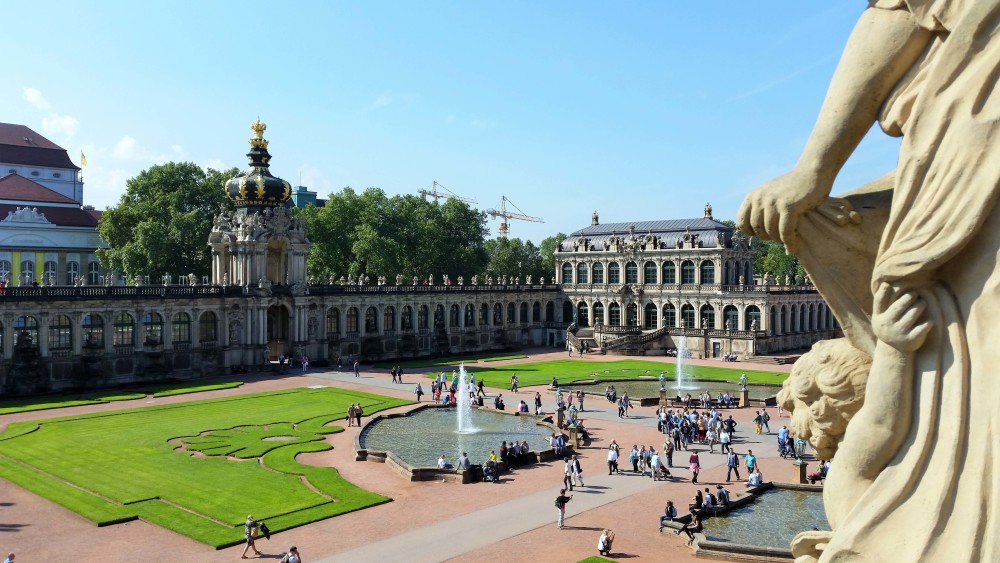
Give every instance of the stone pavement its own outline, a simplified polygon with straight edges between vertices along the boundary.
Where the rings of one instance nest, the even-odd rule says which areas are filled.
[[[617,410],[602,398],[592,398],[583,416],[595,439],[580,451],[589,488],[577,488],[567,511],[567,529],[555,528],[556,511],[552,502],[562,483],[562,463],[544,463],[507,473],[500,485],[405,481],[384,465],[353,460],[353,443],[357,427],[327,437],[334,450],[297,456],[300,463],[337,467],[344,478],[361,487],[392,497],[393,502],[282,532],[260,546],[266,558],[277,559],[289,545],[297,545],[308,561],[378,560],[387,556],[402,561],[430,561],[489,558],[510,561],[577,561],[593,554],[601,527],[616,529],[615,557],[678,561],[694,560],[681,538],[659,534],[657,522],[668,497],[682,510],[695,491],[686,469],[676,468],[674,480],[657,482],[634,475],[607,476],[605,451],[613,438],[627,451],[633,443],[662,448],[663,436],[656,431],[652,407],[637,408],[632,419],[617,419]],[[164,529],[139,521],[101,528],[62,508],[0,479],[0,494],[7,533],[0,536],[0,550],[9,549],[31,561],[141,561],[151,563],[173,561],[225,562],[239,560],[242,546],[217,551]],[[45,418],[320,384],[411,398],[417,374],[409,374],[404,385],[392,384],[388,373],[363,372],[358,379],[348,372],[311,370],[307,375],[296,371],[250,377],[242,388],[175,397],[5,416],[2,421]],[[766,479],[789,481],[797,474],[791,464],[777,459],[772,436],[746,435],[753,409],[730,410],[741,424],[737,449],[743,454],[749,446],[757,451]],[[704,453],[700,488],[725,481],[724,456]],[[526,388],[515,394],[503,391],[510,403],[533,396],[537,388]],[[542,391],[546,408],[554,404],[554,395],[546,389]],[[687,455],[678,451],[674,461],[686,466]],[[736,483],[729,488],[734,494],[744,488]],[[773,430],[782,424],[775,416]]]

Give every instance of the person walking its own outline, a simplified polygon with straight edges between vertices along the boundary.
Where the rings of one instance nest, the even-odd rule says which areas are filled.
[[[752,421],[754,424],[756,434],[761,434],[762,425],[763,423],[763,419],[760,413],[760,411],[756,411],[755,416]]]
[[[666,459],[666,463],[668,468],[673,468],[672,458],[674,451],[674,446],[671,440],[668,438],[664,443],[664,455]]]
[[[698,483],[697,479],[701,469],[699,456],[697,451],[692,451],[692,452],[689,458],[689,467],[692,476],[691,481],[693,483]]]
[[[360,427],[363,414],[363,409],[359,402],[355,407],[355,411],[356,423],[359,428]]]
[[[577,399],[579,404],[579,408],[580,412],[584,412],[584,402],[585,394],[583,390],[578,390],[577,393]]]
[[[566,504],[573,499],[573,495],[565,496],[566,490],[562,488],[555,500],[555,506],[558,511],[558,518],[557,525],[558,529],[564,529],[564,524]]]
[[[360,377],[360,369],[359,362],[356,360],[353,365],[354,373],[355,373],[355,377]]]
[[[564,476],[563,483],[565,488],[572,492],[573,488],[573,482],[572,478],[573,472],[572,462],[571,458],[567,457],[564,464]]]
[[[302,563],[302,559],[296,546],[291,546],[289,550],[281,559],[279,563]]]
[[[424,393],[423,391],[420,383],[416,384],[415,392],[418,404],[421,400],[421,398]]]
[[[243,553],[241,556],[242,559],[247,559],[247,553],[251,548],[257,556],[262,554],[258,551],[255,546],[255,539],[258,537],[259,525],[254,519],[252,515],[248,515],[245,524],[245,539],[246,545]]]
[[[767,412],[766,409],[762,409],[761,414],[761,420],[764,430],[765,428],[766,433],[770,434],[769,424],[770,416]]]
[[[572,475],[574,483],[581,487],[585,486],[582,476],[582,467],[578,455],[574,454],[572,460]]]
[[[354,403],[349,406],[347,413],[348,422],[348,426],[351,427],[354,425],[354,422],[356,411]]]
[[[613,473],[620,473],[618,466],[618,452],[616,448],[610,447],[608,451],[607,462],[610,476]]]
[[[727,453],[732,451],[731,444],[731,436],[729,432],[725,429],[724,425],[719,435],[720,451],[722,453]]]
[[[748,474],[754,473],[753,472],[760,467],[759,466],[756,456],[753,455],[752,450],[748,450],[748,453],[744,456],[744,460],[747,470]]]
[[[727,460],[727,474],[726,481],[731,483],[731,477],[732,473],[735,473],[737,481],[741,479],[739,471],[739,467],[740,463],[738,454],[730,448]]]

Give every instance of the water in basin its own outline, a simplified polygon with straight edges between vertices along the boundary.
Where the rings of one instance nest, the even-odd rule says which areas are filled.
[[[757,497],[754,502],[733,510],[723,515],[707,518],[703,521],[705,535],[711,540],[765,547],[788,549],[792,540],[797,533],[815,528],[822,530],[831,530],[824,511],[822,493],[818,492],[778,489],[772,489]]]
[[[486,461],[491,450],[496,450],[498,455],[501,441],[526,440],[531,450],[543,450],[549,448],[549,438],[552,431],[549,427],[537,424],[538,419],[531,416],[516,416],[496,413],[490,410],[473,408],[469,410],[470,425],[477,430],[466,433],[458,432],[456,426],[456,411],[452,408],[428,408],[404,417],[380,419],[363,430],[360,439],[361,447],[375,451],[392,451],[407,463],[415,467],[435,467],[442,452],[450,463],[455,463],[462,452],[467,452],[472,464],[480,464]]]

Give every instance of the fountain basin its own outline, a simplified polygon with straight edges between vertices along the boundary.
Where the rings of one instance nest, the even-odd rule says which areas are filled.
[[[823,503],[822,486],[781,483],[766,483],[736,496],[728,507],[702,515],[703,532],[696,535],[694,546],[696,555],[741,560],[794,560],[790,548],[791,541],[798,533],[815,528],[822,531],[830,531]],[[665,525],[661,530],[676,530],[691,518],[685,515],[676,522]]]
[[[472,482],[473,474],[453,469],[440,470],[437,466],[438,457],[444,453],[448,462],[455,464],[463,451],[468,453],[473,465],[481,465],[486,461],[491,450],[496,450],[499,457],[500,441],[527,440],[531,451],[528,458],[535,461],[545,461],[555,458],[548,441],[551,434],[560,432],[551,422],[551,418],[474,408],[469,409],[469,423],[476,431],[469,433],[458,433],[455,422],[455,407],[426,404],[406,413],[375,416],[355,438],[356,459],[388,463],[397,473],[414,481],[422,480],[443,479],[459,482]]]
[[[629,393],[630,398],[638,400],[647,399],[659,400],[660,385],[657,379],[616,379],[612,380],[574,383],[560,385],[565,390],[582,390],[586,393],[599,395],[603,398],[606,386],[613,385],[619,397],[625,392]],[[675,381],[667,380],[667,394],[668,400],[690,393],[694,398],[707,390],[714,398],[723,392],[730,393],[737,397],[741,396],[739,383],[711,380],[686,380],[685,385],[688,389],[679,391],[674,388]],[[749,384],[748,389],[752,398],[762,401],[774,397],[781,388],[781,385]]]

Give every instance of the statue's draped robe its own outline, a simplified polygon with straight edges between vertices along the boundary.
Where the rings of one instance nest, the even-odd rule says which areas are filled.
[[[936,33],[931,44],[886,102],[880,121],[887,133],[903,136],[897,172],[879,182],[893,186],[888,217],[876,206],[860,210],[863,224],[831,254],[831,238],[810,245],[810,237],[835,231],[811,213],[799,226],[804,264],[840,320],[853,344],[874,356],[864,406],[849,425],[827,482],[827,511],[835,532],[820,560],[923,561],[1000,561],[1000,376],[1000,265],[1000,213],[996,208],[1000,176],[1000,90],[996,90],[1000,66],[1000,0],[874,0],[871,9],[908,9],[921,26]],[[904,354],[876,340],[870,324],[873,292],[886,282],[915,291],[925,303],[934,328],[920,350]],[[901,442],[890,440],[865,423],[865,414],[876,414],[898,434],[906,435]],[[853,200],[889,203],[887,198],[868,194]],[[856,257],[851,269],[836,268],[836,261]],[[885,225],[877,251],[871,233]],[[872,272],[871,278],[845,279],[852,272]],[[872,452],[882,451],[880,467],[871,467]],[[912,407],[911,417],[893,421],[891,413],[904,413]],[[902,397],[910,397],[909,405],[897,404]]]

